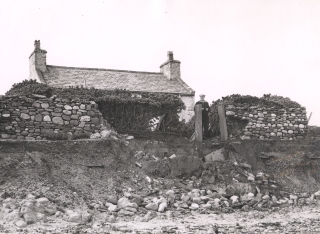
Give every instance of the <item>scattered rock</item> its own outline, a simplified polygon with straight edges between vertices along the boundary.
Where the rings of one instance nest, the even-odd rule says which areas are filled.
[[[150,203],[148,204],[144,207],[148,210],[158,211],[158,204],[154,203]]]
[[[20,220],[16,222],[15,225],[20,228],[23,228],[27,226],[27,224],[24,220]]]

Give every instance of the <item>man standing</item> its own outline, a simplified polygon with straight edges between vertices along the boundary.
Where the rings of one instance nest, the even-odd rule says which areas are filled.
[[[203,135],[204,139],[207,138],[208,138],[208,132],[209,122],[209,118],[208,114],[210,110],[210,108],[208,102],[204,100],[205,96],[204,94],[200,94],[200,100],[194,105],[201,104],[202,106],[202,117]]]

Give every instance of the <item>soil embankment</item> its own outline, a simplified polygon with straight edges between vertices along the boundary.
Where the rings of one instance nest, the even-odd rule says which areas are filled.
[[[194,215],[196,221],[199,217],[199,230],[209,230],[212,226],[201,227],[200,221],[216,219],[218,226],[224,225],[219,214],[236,212],[231,218],[237,221],[237,211],[245,212],[248,217],[254,218],[250,210],[262,211],[280,207],[292,206],[299,197],[301,201],[320,189],[320,177],[317,172],[320,168],[320,142],[273,141],[205,142],[205,154],[219,152],[224,160],[203,162],[196,155],[191,144],[183,138],[172,137],[164,141],[134,139],[128,142],[121,140],[108,139],[103,140],[53,141],[0,141],[0,185],[2,208],[0,220],[5,221],[0,227],[5,229],[7,225],[15,227],[17,221],[23,221],[22,207],[31,199],[37,204],[45,197],[59,214],[58,216],[43,212],[48,216],[46,222],[40,221],[39,210],[35,211],[38,221],[31,222],[26,228],[38,227],[49,222],[61,223],[66,222],[71,224],[79,222],[92,228],[100,223],[102,228],[106,228],[106,223],[114,223],[114,230],[127,223],[134,227],[140,222],[152,219],[150,226],[146,223],[145,231],[159,219],[168,219],[170,224],[175,223],[186,228],[179,220]],[[243,192],[254,195],[255,204],[245,198]],[[16,220],[5,218],[17,212]],[[98,219],[102,213],[106,215],[104,222]],[[231,229],[240,230],[239,226],[235,223]],[[294,194],[289,199],[285,199],[286,194]],[[313,200],[305,200],[304,203],[313,204]],[[212,216],[201,217],[196,214],[207,214]],[[197,230],[196,224],[187,230]],[[157,203],[157,207],[153,212],[151,206]],[[75,218],[77,213],[82,215],[80,219]],[[160,211],[160,206],[165,203],[162,208],[167,212]],[[112,198],[117,199],[112,204]],[[159,215],[153,213],[156,209]],[[90,217],[85,222],[84,217]],[[232,198],[235,194],[239,198]],[[269,222],[276,222],[270,218]],[[90,213],[80,213],[85,211]]]

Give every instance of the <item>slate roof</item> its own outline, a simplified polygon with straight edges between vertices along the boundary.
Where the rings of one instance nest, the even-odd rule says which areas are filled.
[[[163,73],[144,72],[120,70],[89,68],[68,67],[47,65],[47,72],[42,72],[42,76],[44,80],[49,86],[56,87],[80,86],[86,83],[86,87],[93,87],[99,89],[124,89],[132,91],[156,92],[173,93],[184,95],[194,95],[194,90],[189,87],[182,79],[172,79],[170,80],[163,75]]]

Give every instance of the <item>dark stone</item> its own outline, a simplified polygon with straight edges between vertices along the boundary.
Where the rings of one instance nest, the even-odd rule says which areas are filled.
[[[70,124],[73,125],[77,126],[79,123],[79,121],[77,120],[72,120],[71,119]]]
[[[14,101],[10,104],[14,107],[16,107],[21,105],[21,103],[19,102]]]
[[[26,125],[24,121],[22,121],[18,123],[18,126],[22,128],[25,128]]]
[[[25,109],[27,110],[22,110],[19,112],[24,113],[29,113],[29,110]]]
[[[34,102],[32,105],[32,107],[40,108],[41,107],[40,103]]]
[[[41,134],[53,134],[54,130],[52,129],[41,129]]]
[[[118,199],[117,195],[110,195],[106,197],[105,200],[107,202],[111,203],[115,205],[117,205]]]
[[[20,133],[22,134],[20,135],[24,136],[28,136],[29,133],[26,131],[24,131]]]
[[[62,115],[62,113],[58,113],[54,112],[52,114],[53,117],[61,117]]]
[[[71,119],[79,120],[77,119],[79,119],[79,115],[74,115],[76,114],[72,115],[71,114]]]
[[[71,117],[67,115],[62,114],[62,119],[68,121],[72,118]]]
[[[85,126],[84,129],[86,131],[91,131],[91,127],[89,126]]]
[[[95,113],[93,111],[89,110],[87,113],[87,115],[91,116],[95,116]]]
[[[98,124],[99,122],[99,118],[92,118],[91,121],[93,124]]]
[[[34,120],[38,122],[41,122],[43,120],[43,116],[40,114],[38,114],[36,115]]]
[[[60,108],[56,108],[55,107],[54,112],[62,112],[62,109]]]

